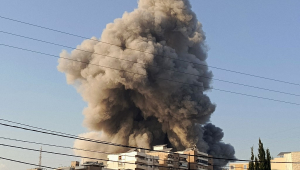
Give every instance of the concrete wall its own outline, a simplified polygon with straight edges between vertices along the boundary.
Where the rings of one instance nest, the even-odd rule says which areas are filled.
[[[243,163],[230,163],[229,166],[229,170],[247,170],[249,167],[249,162],[245,162]]]
[[[158,164],[157,160],[160,158],[156,156],[147,155],[147,153],[134,151],[135,152],[131,152],[116,154],[108,155],[108,159],[111,160],[107,162],[107,168],[114,169],[132,169],[151,170],[158,170]]]
[[[300,162],[300,152],[293,152],[291,153],[292,161],[293,162]],[[300,164],[298,163],[293,163],[292,166],[293,170],[300,170]]]
[[[275,159],[271,160],[271,168],[273,170],[285,170],[286,168],[286,164],[284,163],[272,163],[273,162],[286,162],[285,159],[286,158],[280,157],[278,158],[273,158]]]

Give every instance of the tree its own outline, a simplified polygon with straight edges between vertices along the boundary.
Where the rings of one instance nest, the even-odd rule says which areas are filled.
[[[249,170],[254,170],[254,158],[253,147],[251,147],[251,161],[249,163]]]
[[[266,170],[271,170],[271,157],[269,149],[267,149],[266,152]]]
[[[262,170],[267,170],[267,168],[266,164],[267,164],[266,160],[265,151],[263,145],[263,144],[259,138],[259,143],[258,154],[258,158],[260,163],[259,164],[259,169]]]
[[[259,163],[257,157],[255,155],[255,163],[254,170],[260,170],[259,167]]]
[[[259,138],[258,156],[255,156],[253,153],[253,147],[251,147],[251,161],[249,163],[249,170],[271,170],[271,158],[272,160],[269,149],[266,149],[265,151],[263,144]]]

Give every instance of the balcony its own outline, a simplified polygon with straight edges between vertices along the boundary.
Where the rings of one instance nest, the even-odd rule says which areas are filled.
[[[147,165],[143,164],[136,164],[136,169],[147,169]]]
[[[208,165],[208,161],[206,160],[201,159],[197,159],[196,161],[198,164],[199,165],[206,165],[207,166]]]
[[[182,157],[180,157],[179,160],[179,162],[187,162],[187,159]]]
[[[167,159],[168,160],[174,160],[174,156],[172,154],[168,154]]]
[[[185,163],[179,162],[179,167],[188,167],[188,163],[187,162]]]
[[[173,167],[174,166],[173,161],[167,160],[166,163],[168,167]]]

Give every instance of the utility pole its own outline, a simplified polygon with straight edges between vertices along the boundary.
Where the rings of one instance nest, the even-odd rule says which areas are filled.
[[[42,153],[42,146],[40,149],[39,163],[39,169],[41,169],[41,165]]]

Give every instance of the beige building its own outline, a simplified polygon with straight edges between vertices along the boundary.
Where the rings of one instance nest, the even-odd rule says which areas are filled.
[[[277,155],[278,157],[271,160],[271,169],[274,170],[300,170],[300,163],[296,163],[296,162],[300,162],[300,152],[282,152]],[[288,162],[286,163],[278,163],[280,162]],[[290,162],[292,163],[287,163]]]
[[[182,153],[187,155],[188,156],[187,160],[189,165],[189,169],[191,169],[196,170],[194,169],[201,170],[213,170],[213,160],[211,158],[210,159],[208,154],[198,151],[198,148],[197,150],[195,146],[194,148],[189,148],[183,151],[182,152]]]
[[[62,167],[55,169],[58,170],[109,170],[105,168],[104,167],[102,162],[91,162],[93,161],[84,162],[84,163],[80,165],[78,161],[72,161],[70,167]]]
[[[158,145],[153,147],[153,149],[154,151],[147,152],[148,155],[157,156],[159,157],[159,170],[164,170],[183,169],[188,169],[187,155],[182,155],[178,152],[171,152],[172,148],[167,148],[167,147],[166,143],[165,145]]]
[[[271,170],[300,170],[300,163],[297,162],[300,162],[300,152],[282,152],[278,154],[277,157],[271,160]],[[229,166],[229,170],[244,170],[249,168],[249,163],[247,162],[243,163],[230,163]],[[289,163],[290,162],[292,163]]]
[[[249,169],[249,162],[244,162],[242,163],[230,163],[229,166],[229,170],[245,170]]]

